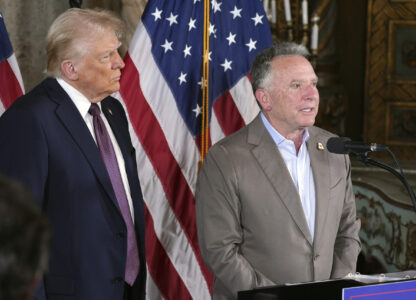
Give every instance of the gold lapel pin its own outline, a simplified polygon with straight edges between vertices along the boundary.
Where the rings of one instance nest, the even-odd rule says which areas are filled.
[[[322,143],[318,142],[317,145],[317,149],[320,151],[324,151],[325,149]]]
[[[108,108],[108,113],[109,111],[110,115],[113,115],[112,110]]]

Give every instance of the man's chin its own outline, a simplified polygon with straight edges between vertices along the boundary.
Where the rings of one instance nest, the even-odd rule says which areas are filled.
[[[302,123],[302,127],[306,128],[314,125],[315,123],[315,119],[311,120],[308,120]]]
[[[120,85],[118,82],[117,84],[113,84],[113,86],[112,86],[110,94],[112,94],[118,92],[120,89]]]

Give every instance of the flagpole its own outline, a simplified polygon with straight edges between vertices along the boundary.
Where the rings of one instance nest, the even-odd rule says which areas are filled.
[[[204,23],[203,46],[203,72],[202,85],[203,89],[202,96],[202,115],[201,138],[201,155],[200,166],[201,166],[208,151],[209,139],[209,131],[208,133],[209,125],[209,0],[204,0]]]

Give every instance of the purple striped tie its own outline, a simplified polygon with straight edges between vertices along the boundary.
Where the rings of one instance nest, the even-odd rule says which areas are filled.
[[[131,286],[133,285],[138,274],[140,265],[136,238],[134,226],[126,194],[122,180],[115,152],[109,135],[105,125],[100,115],[100,108],[96,103],[92,103],[88,112],[93,116],[93,120],[94,130],[99,150],[105,164],[107,170],[124,220],[127,228],[127,253],[125,273],[125,281]]]

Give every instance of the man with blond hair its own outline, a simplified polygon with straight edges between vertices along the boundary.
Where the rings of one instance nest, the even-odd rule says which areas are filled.
[[[145,298],[146,267],[144,237],[144,210],[135,157],[135,152],[130,139],[126,115],[121,104],[109,95],[120,89],[119,80],[124,63],[118,52],[124,25],[119,18],[104,10],[70,9],[59,16],[52,24],[47,36],[47,72],[50,76],[31,91],[16,101],[0,118],[0,173],[18,179],[28,186],[40,208],[48,218],[52,229],[49,266],[34,299],[121,300]]]

